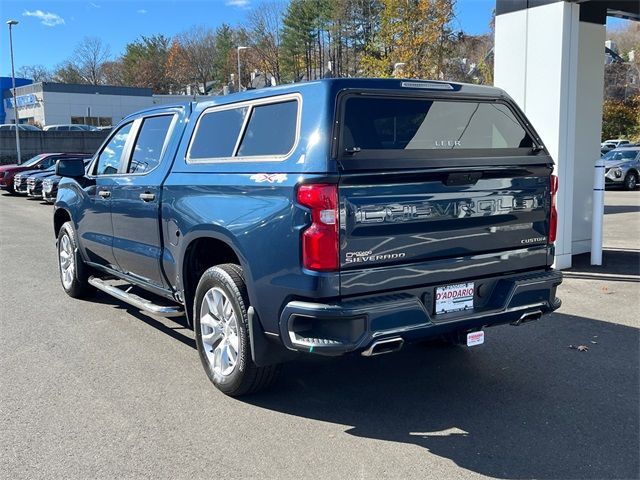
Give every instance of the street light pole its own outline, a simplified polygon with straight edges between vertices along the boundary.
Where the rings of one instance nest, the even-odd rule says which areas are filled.
[[[242,87],[241,86],[241,70],[240,51],[243,50],[247,49],[250,47],[242,46],[238,46],[237,49],[237,60],[238,80],[238,92],[240,92]]]
[[[16,88],[15,77],[14,58],[13,54],[12,31],[12,27],[18,24],[19,22],[15,20],[10,20],[6,22],[9,29],[10,51],[11,60],[12,76],[13,107],[14,108],[15,124],[16,139],[17,157],[17,163],[21,165],[21,154],[19,132],[19,122],[17,105]]]

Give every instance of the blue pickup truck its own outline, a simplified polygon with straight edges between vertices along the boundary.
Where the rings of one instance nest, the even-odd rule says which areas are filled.
[[[210,101],[150,109],[124,118],[97,152],[86,173],[82,160],[60,160],[56,167],[60,182],[54,213],[61,282],[68,295],[81,298],[98,289],[154,315],[185,315],[194,330],[199,354],[208,377],[224,393],[235,396],[254,392],[273,382],[281,363],[305,354],[370,356],[397,351],[406,343],[437,337],[471,346],[484,342],[484,327],[500,324],[523,324],[561,306],[555,292],[563,277],[552,268],[557,221],[555,202],[557,186],[552,160],[539,137],[513,101],[500,89],[443,82],[369,79],[330,79],[215,97]]]

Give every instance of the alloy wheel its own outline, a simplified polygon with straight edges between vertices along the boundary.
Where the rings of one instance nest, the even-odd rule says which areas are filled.
[[[65,289],[71,288],[74,279],[75,271],[75,265],[73,248],[69,236],[65,234],[62,237],[60,241],[59,253],[59,257],[61,276],[62,283]]]
[[[237,315],[230,300],[224,291],[217,286],[207,291],[203,298],[200,311],[200,325],[202,342],[208,362],[215,373],[224,376],[230,375],[234,370],[237,363],[239,344]]]

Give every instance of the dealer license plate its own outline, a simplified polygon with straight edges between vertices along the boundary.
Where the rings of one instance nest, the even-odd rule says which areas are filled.
[[[440,314],[470,309],[473,309],[474,289],[474,282],[464,283],[444,286],[436,288],[435,299],[435,313]]]
[[[467,334],[467,346],[471,347],[472,346],[480,345],[484,343],[484,331],[478,331],[476,332],[471,332]]]

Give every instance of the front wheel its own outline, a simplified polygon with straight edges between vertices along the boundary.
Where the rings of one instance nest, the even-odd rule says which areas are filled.
[[[627,190],[635,190],[635,187],[636,189],[638,183],[638,179],[636,174],[632,172],[629,172],[625,178],[624,183],[624,188]]]
[[[57,245],[58,251],[60,279],[64,290],[70,296],[74,298],[83,298],[93,291],[93,287],[88,283],[88,269],[80,257],[77,244],[75,233],[71,222],[66,222],[62,226],[59,232]]]
[[[247,310],[249,306],[248,295],[241,268],[232,264],[223,264],[207,269],[199,281],[194,300],[194,324],[196,343],[202,364],[211,382],[221,391],[230,396],[238,396],[256,392],[268,386],[276,379],[279,369],[278,365],[263,367],[256,366],[251,357]]]

